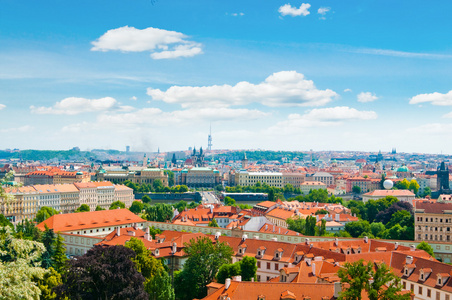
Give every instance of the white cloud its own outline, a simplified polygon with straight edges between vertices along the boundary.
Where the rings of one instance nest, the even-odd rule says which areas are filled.
[[[361,93],[357,95],[357,98],[358,102],[366,103],[367,102],[372,102],[378,99],[379,99],[376,95],[371,93],[372,92],[361,92]]]
[[[349,49],[344,51],[355,53],[368,54],[374,55],[391,56],[397,57],[416,58],[426,58],[435,59],[452,58],[452,55],[435,54],[429,53],[424,53],[410,52],[394,50],[386,49],[363,48],[359,48],[361,49]]]
[[[295,71],[282,71],[273,74],[266,78],[265,81],[258,84],[253,84],[245,81],[240,82],[233,86],[229,85],[217,85],[200,87],[184,86],[173,86],[165,91],[157,89],[148,88],[147,93],[154,100],[159,100],[167,103],[180,104],[183,108],[192,107],[225,107],[258,103],[271,107],[317,106],[321,106],[328,103],[339,95],[330,89],[322,90],[317,89],[312,80],[306,80],[303,74],[298,73]]]
[[[270,132],[291,132],[299,130],[300,128],[319,127],[339,125],[345,121],[368,120],[372,120],[377,118],[377,114],[373,111],[359,111],[353,108],[347,107],[333,107],[329,108],[313,109],[304,115],[296,114],[289,114],[288,119],[277,123],[276,125],[269,128]]]
[[[444,94],[436,92],[427,94],[420,94],[415,96],[410,99],[409,103],[412,104],[426,103],[429,102],[433,105],[442,106],[448,106],[452,105],[452,90],[445,94]]]
[[[290,4],[286,4],[280,7],[279,6],[278,12],[283,16],[289,15],[293,17],[298,16],[306,16],[310,14],[309,9],[312,6],[308,3],[302,3],[299,8],[294,7],[296,6],[291,6]]]
[[[136,101],[137,99],[137,97],[135,96],[131,96],[133,97],[129,98],[129,100]]]
[[[323,15],[327,15],[325,14],[331,10],[331,8],[329,7],[320,7],[317,12],[318,14]]]
[[[90,99],[73,97],[69,97],[57,102],[51,107],[40,107],[30,106],[32,113],[41,114],[59,114],[74,115],[82,113],[97,112],[101,112],[110,110],[129,111],[135,109],[130,106],[119,106],[117,101],[114,98],[108,97],[97,99]]]
[[[4,110],[2,109],[6,108],[6,105],[2,104],[0,104],[0,110]]]
[[[314,109],[304,115],[296,114],[290,114],[286,120],[279,122],[268,129],[269,133],[277,134],[282,133],[289,134],[298,133],[300,129],[309,128],[333,126],[341,125],[345,121],[368,120],[377,119],[377,114],[372,111],[359,111],[353,108],[347,107],[331,107],[333,108]]]
[[[349,88],[345,89],[344,88],[344,92],[351,92],[353,91]]]
[[[127,26],[109,30],[96,40],[92,42],[93,46],[90,50],[103,52],[110,51],[137,52],[150,51],[152,59],[167,59],[181,57],[191,57],[202,53],[201,44],[187,40],[187,36],[180,32],[172,31],[150,27],[142,30]]]
[[[0,129],[0,132],[5,133],[23,133],[31,131],[35,128],[29,125],[20,126],[20,127],[10,128]]]
[[[244,16],[244,13],[242,12],[238,13],[233,13],[230,15],[235,16]]]
[[[419,133],[434,134],[441,134],[443,133],[450,134],[450,133],[452,129],[452,124],[432,123],[428,124],[426,124],[416,127],[407,129],[407,132],[419,134]]]
[[[332,9],[329,7],[320,7],[317,11],[317,13],[321,15],[320,19],[323,20],[327,19],[326,18],[325,16],[327,12],[328,12]]]

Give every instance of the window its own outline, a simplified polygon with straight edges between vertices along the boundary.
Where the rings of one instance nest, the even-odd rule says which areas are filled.
[[[279,266],[278,263],[275,263],[274,268],[275,270],[279,270]]]
[[[431,290],[429,289],[427,289],[427,297],[431,297]]]
[[[407,282],[403,281],[403,289],[406,289],[406,283]]]
[[[257,261],[257,268],[261,268],[261,262],[259,261]]]
[[[422,294],[422,286],[419,286],[418,292],[421,296]]]
[[[269,269],[271,269],[271,265],[268,261],[267,264],[267,269],[271,270]]]
[[[441,296],[440,298],[440,292],[437,291],[436,294],[436,300],[440,300]]]

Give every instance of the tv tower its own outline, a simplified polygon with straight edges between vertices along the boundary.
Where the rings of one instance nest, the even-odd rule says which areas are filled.
[[[208,137],[208,146],[207,150],[210,151],[212,150],[212,142],[211,127],[211,123],[210,125],[210,129]]]

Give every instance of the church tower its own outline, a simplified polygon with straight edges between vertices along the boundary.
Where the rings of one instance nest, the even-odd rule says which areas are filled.
[[[246,169],[248,165],[248,160],[246,156],[246,151],[244,154],[244,158],[242,160],[242,169]]]

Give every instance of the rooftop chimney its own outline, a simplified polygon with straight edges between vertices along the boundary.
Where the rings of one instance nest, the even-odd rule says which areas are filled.
[[[268,230],[268,224],[265,225],[265,230]]]
[[[247,235],[245,234],[243,235],[242,236],[242,240],[243,242],[246,241],[247,237]]]
[[[340,216],[341,215],[337,214],[335,216],[335,221],[339,222],[340,218]]]
[[[397,250],[399,245],[399,243],[397,242],[395,242],[395,250]]]
[[[306,238],[305,241],[308,246],[310,242],[310,239],[308,238]]]
[[[416,249],[415,245],[410,245],[410,251],[415,251]]]
[[[342,291],[342,287],[341,282],[335,282],[334,285],[334,298],[338,298],[341,291]]]
[[[229,278],[228,277],[225,281],[225,289],[226,291],[229,287],[231,283],[231,279]]]
[[[233,277],[233,281],[241,282],[242,280],[242,276],[240,275],[235,276]]]
[[[312,263],[312,275],[316,276],[314,275],[316,275],[315,270],[316,272],[315,267],[315,263]]]
[[[118,225],[116,233],[118,237],[119,235],[120,237],[120,228]]]
[[[412,264],[413,262],[413,257],[411,256],[406,256],[406,264]]]
[[[172,246],[172,252],[174,255],[177,251],[177,243],[174,242]]]
[[[364,236],[364,242],[367,243],[368,243],[368,237],[366,236]]]
[[[339,242],[338,238],[335,238],[335,242],[334,243],[337,248],[338,246],[338,242]]]
[[[215,236],[215,240],[218,240],[221,235],[221,233],[220,232],[216,232]]]

